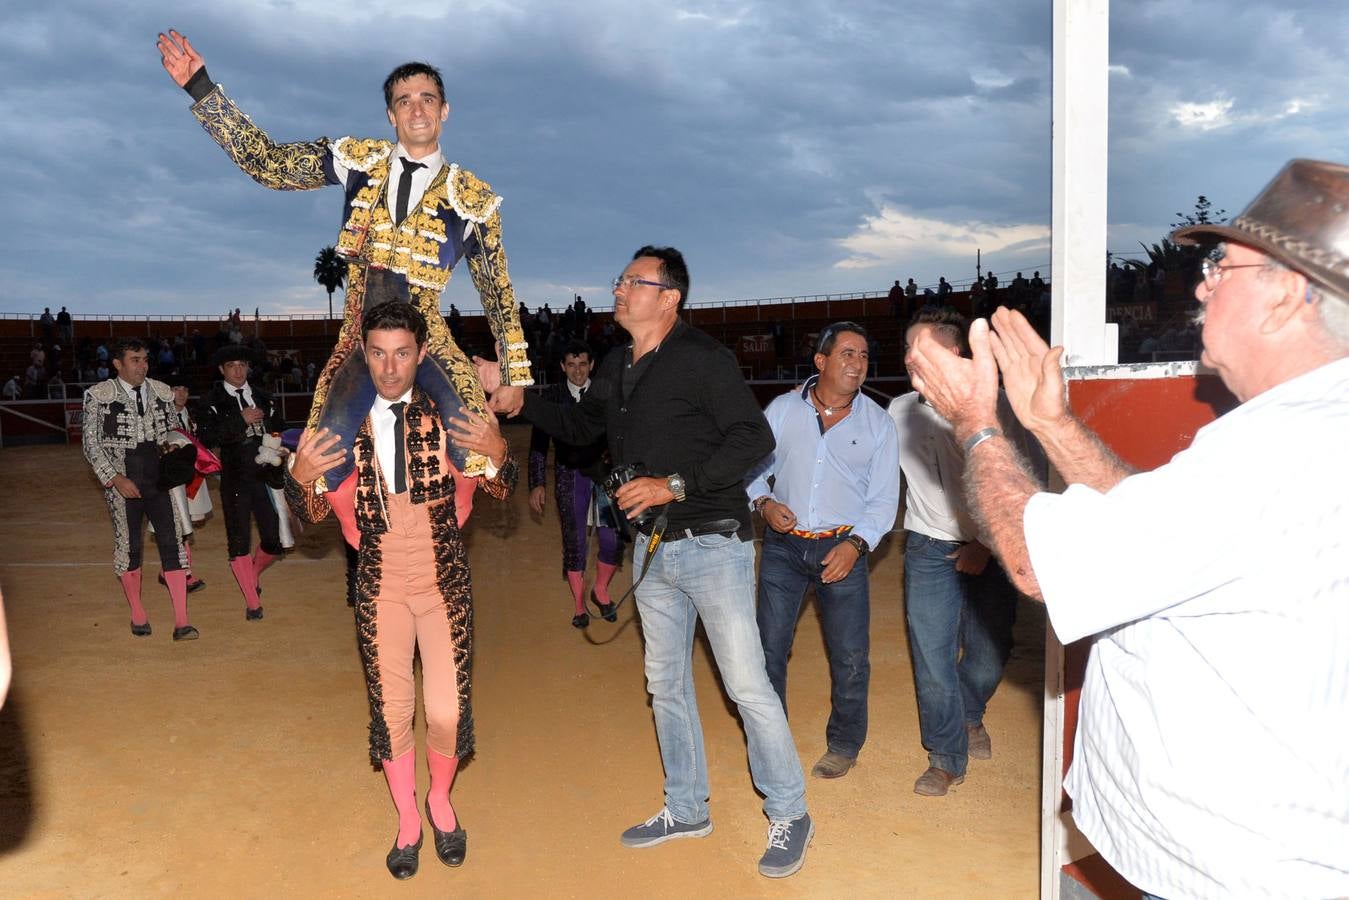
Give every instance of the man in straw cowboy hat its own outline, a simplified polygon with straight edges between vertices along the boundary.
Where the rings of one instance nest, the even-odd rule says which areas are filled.
[[[1083,688],[1075,754],[1065,785],[1077,825],[1107,860],[1137,887],[1160,896],[1345,896],[1349,894],[1349,504],[1344,464],[1349,421],[1349,166],[1294,159],[1230,225],[1199,224],[1176,231],[1178,242],[1220,241],[1194,293],[1202,305],[1203,362],[1215,370],[1242,405],[1200,430],[1189,447],[1152,472],[1134,473],[1067,409],[1059,362],[1063,348],[1048,349],[1020,315],[1003,309],[971,327],[972,359],[961,359],[933,341],[918,340],[912,351],[915,386],[952,425],[965,453],[965,480],[984,535],[1021,591],[1044,600],[1060,641],[1095,636]],[[1016,415],[1039,440],[1069,487],[1061,494],[1047,493],[1031,480],[997,425],[995,407],[1000,370]]]

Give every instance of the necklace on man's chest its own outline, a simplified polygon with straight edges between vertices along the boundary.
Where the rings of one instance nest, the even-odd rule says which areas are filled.
[[[821,409],[824,416],[832,416],[851,407],[856,398],[855,393],[849,398],[847,402],[838,406],[831,406],[827,405],[820,399],[817,391],[813,387],[811,393],[815,402]]]

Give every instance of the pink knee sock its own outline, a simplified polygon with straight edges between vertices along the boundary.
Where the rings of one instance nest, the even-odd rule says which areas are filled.
[[[584,572],[579,572],[567,571],[566,576],[573,595],[575,610],[575,614],[579,615],[585,612],[584,601]]]
[[[279,558],[268,553],[260,547],[254,549],[252,558],[255,580],[273,563]]]
[[[249,609],[257,609],[260,605],[256,591],[257,585],[253,561],[248,555],[230,558],[230,568],[234,575]]]
[[[148,617],[141,601],[141,588],[142,572],[140,568],[120,574],[119,579],[131,612],[131,620],[133,624],[142,625],[147,623]]]
[[[181,569],[163,572],[169,592],[174,613],[175,628],[182,628],[189,624],[187,609],[187,590],[186,586],[187,578],[186,571]]]
[[[195,580],[192,574],[192,557],[191,544],[185,540],[183,546],[186,562],[186,567],[185,569],[187,581],[191,582]]]
[[[428,747],[427,752],[428,765],[430,772],[430,786],[428,794],[428,802],[434,825],[442,831],[454,831],[457,826],[457,818],[450,800],[450,793],[457,770],[459,758],[445,756]]]
[[[594,588],[597,599],[601,602],[607,604],[611,602],[608,587],[617,569],[616,565],[597,562],[597,576]]]
[[[399,827],[397,847],[409,846],[416,843],[421,832],[421,818],[416,801],[416,786],[415,753],[410,750],[398,758],[382,762],[382,766],[392,798],[398,813]]]

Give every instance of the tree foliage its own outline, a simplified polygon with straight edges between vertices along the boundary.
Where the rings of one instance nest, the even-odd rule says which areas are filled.
[[[1169,272],[1185,272],[1195,269],[1210,249],[1202,245],[1178,245],[1167,236],[1150,246],[1139,242],[1148,256],[1148,261],[1128,260],[1126,265],[1145,270],[1151,263]],[[1176,213],[1177,221],[1170,224],[1172,229],[1205,224],[1219,224],[1224,221],[1227,213],[1225,209],[1214,210],[1211,201],[1204,195],[1198,195],[1193,211],[1189,213]]]
[[[1180,220],[1171,224],[1171,229],[1203,224],[1219,224],[1225,221],[1227,211],[1223,209],[1214,211],[1210,200],[1204,195],[1198,195],[1193,212],[1188,214],[1180,213],[1175,214]]]
[[[332,298],[335,290],[344,286],[347,274],[347,264],[337,252],[335,246],[328,246],[323,248],[315,258],[313,277],[327,291],[329,299],[329,317],[332,317]]]

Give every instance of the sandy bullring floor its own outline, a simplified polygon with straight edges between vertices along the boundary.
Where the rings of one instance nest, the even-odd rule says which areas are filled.
[[[523,486],[506,507],[480,495],[468,532],[476,602],[477,644],[474,683],[479,755],[461,769],[453,799],[469,834],[469,859],[461,870],[441,867],[428,840],[417,877],[399,884],[383,868],[396,823],[382,777],[368,766],[365,732],[368,716],[335,525],[305,532],[293,554],[264,575],[266,620],[247,623],[225,559],[223,525],[217,517],[197,530],[196,571],[209,586],[189,599],[199,642],[173,644],[168,596],[154,581],[158,559],[146,565],[146,597],[155,635],[136,640],[110,564],[111,531],[102,498],[76,446],[0,449],[0,582],[7,603],[15,670],[13,691],[0,717],[0,895],[16,897],[844,897],[1031,897],[1037,892],[1040,722],[1044,619],[1040,607],[1022,603],[1015,656],[987,715],[995,758],[973,764],[967,781],[941,800],[917,797],[910,788],[927,763],[919,740],[902,605],[902,545],[892,537],[873,558],[871,732],[857,768],[841,781],[808,780],[808,801],[818,829],[803,871],[781,883],[755,873],[767,827],[748,775],[742,732],[701,644],[695,665],[711,774],[713,834],[640,851],[621,848],[618,833],[661,807],[661,770],[642,673],[637,623],[591,626],[598,646],[570,627],[555,511],[532,518]],[[789,705],[799,754],[807,767],[821,754],[828,707],[828,672],[813,599],[803,615],[789,675]],[[528,430],[513,426],[508,433],[518,453],[527,446]]]

